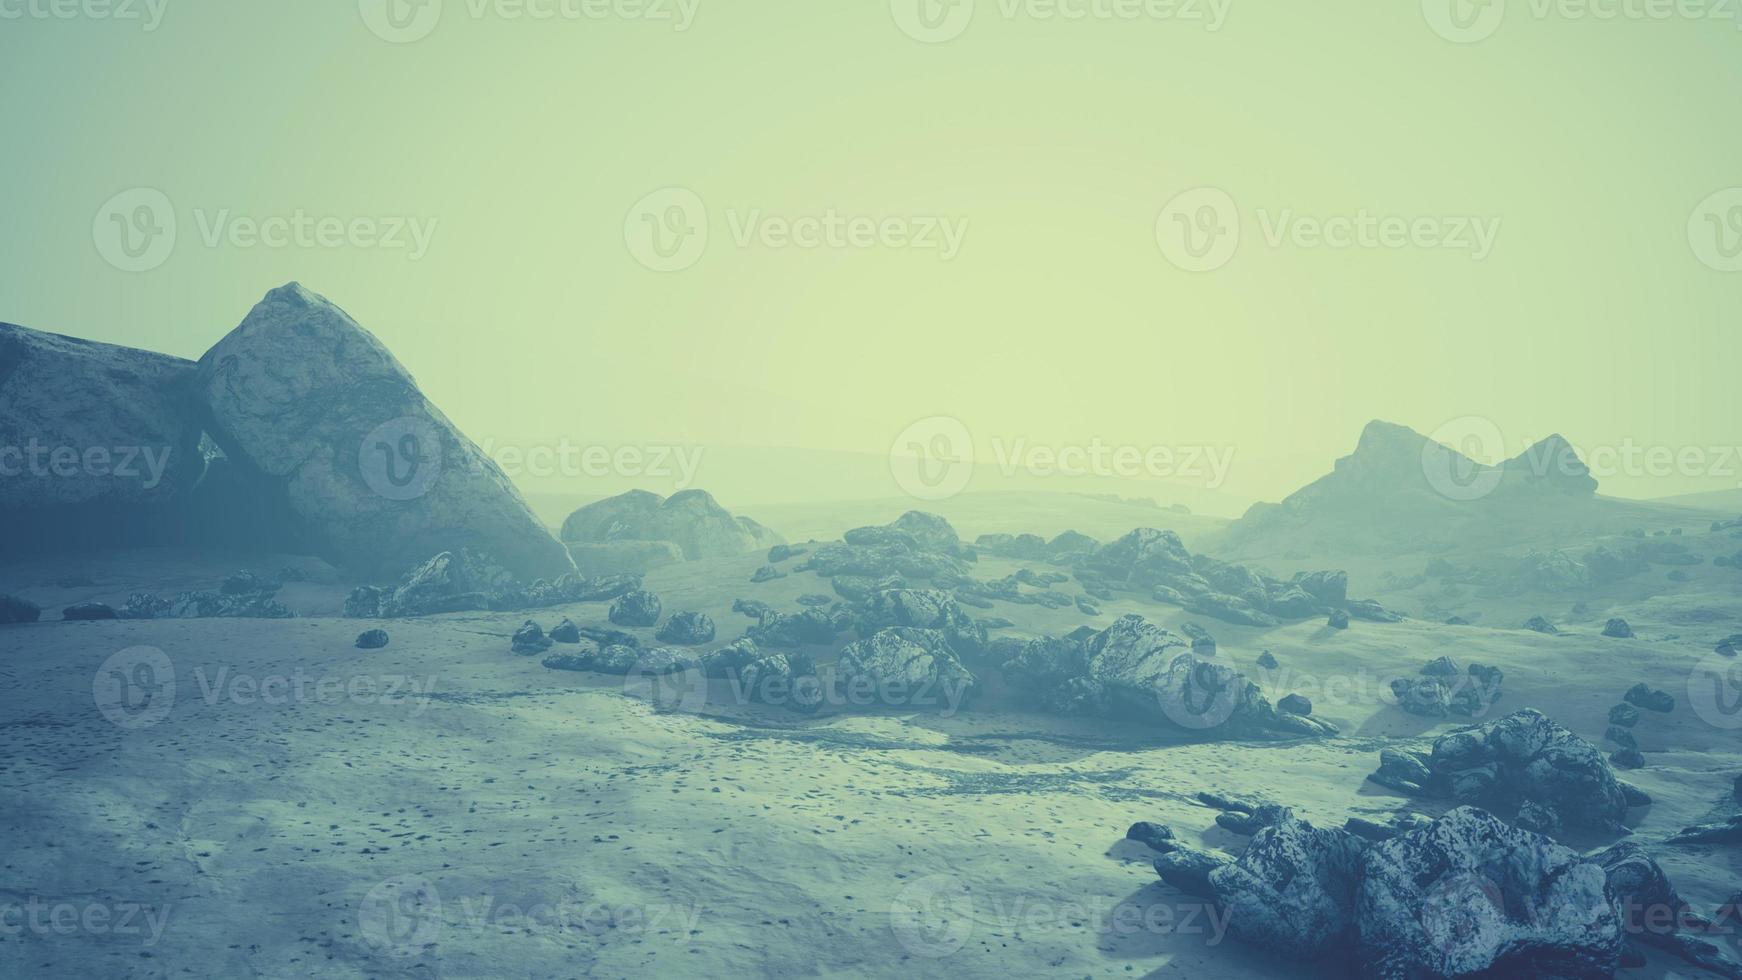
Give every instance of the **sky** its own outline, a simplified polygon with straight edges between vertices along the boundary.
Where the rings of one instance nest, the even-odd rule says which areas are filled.
[[[392,349],[449,417],[486,446],[780,447],[873,457],[946,438],[973,458],[1035,474],[1048,453],[1089,460],[1096,445],[1147,460],[1209,449],[1233,456],[1216,487],[1243,499],[1276,499],[1328,469],[1375,417],[1510,455],[1554,431],[1614,464],[1598,471],[1606,492],[1641,497],[1742,486],[1734,399],[1742,290],[1741,24],[1725,4],[1693,18],[1638,0],[1307,4],[1292,0],[338,0],[232,4],[155,0],[0,0],[0,95],[7,208],[0,230],[0,321],[197,358],[271,288],[296,279],[346,309]],[[1135,475],[1203,480],[1142,463]]]

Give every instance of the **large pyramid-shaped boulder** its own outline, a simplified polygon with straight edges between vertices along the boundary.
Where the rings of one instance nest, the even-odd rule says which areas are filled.
[[[552,576],[573,570],[565,550],[537,521],[508,477],[423,396],[412,377],[379,341],[328,300],[293,283],[270,292],[234,330],[201,358],[197,373],[198,395],[209,415],[208,430],[230,459],[284,490],[288,504],[305,525],[315,549],[333,563],[370,574],[397,574],[439,552],[468,548],[486,554],[523,579]]]

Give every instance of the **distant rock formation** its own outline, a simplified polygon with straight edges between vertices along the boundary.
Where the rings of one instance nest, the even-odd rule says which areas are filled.
[[[1267,540],[1322,553],[1378,552],[1423,549],[1450,541],[1468,540],[1473,530],[1506,528],[1577,519],[1576,507],[1594,500],[1597,482],[1565,438],[1554,434],[1498,465],[1486,465],[1400,425],[1375,420],[1364,429],[1354,453],[1336,461],[1333,472],[1275,504],[1257,503],[1228,530],[1229,542],[1241,547]]]
[[[690,488],[666,498],[645,490],[634,490],[577,508],[564,522],[560,536],[582,571],[593,575],[622,571],[642,571],[678,560],[698,560],[734,556],[784,545],[784,538],[750,518],[733,516],[703,490]]]
[[[233,463],[279,488],[306,529],[317,552],[337,565],[370,572],[395,572],[440,551],[469,547],[484,552],[522,579],[559,576],[574,570],[565,550],[537,521],[508,477],[424,396],[410,375],[378,340],[327,300],[294,283],[269,292],[236,329],[200,358],[196,392],[207,413],[210,434]]]

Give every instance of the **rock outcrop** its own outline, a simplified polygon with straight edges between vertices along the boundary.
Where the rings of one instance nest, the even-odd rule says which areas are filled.
[[[638,556],[656,564],[668,562],[671,550],[657,546],[661,543],[674,547],[683,560],[711,559],[768,550],[785,542],[778,534],[748,518],[733,516],[706,491],[690,488],[668,498],[639,489],[589,504],[573,512],[564,522],[560,536],[572,549],[592,560],[605,553],[602,546],[615,545],[617,558],[627,560]]]
[[[305,528],[316,551],[334,564],[370,573],[397,571],[436,553],[468,547],[485,552],[521,578],[556,577],[574,570],[566,551],[536,520],[507,476],[421,393],[411,375],[377,339],[329,301],[294,283],[269,292],[240,325],[199,360],[194,381],[210,434],[231,462],[277,489]]]

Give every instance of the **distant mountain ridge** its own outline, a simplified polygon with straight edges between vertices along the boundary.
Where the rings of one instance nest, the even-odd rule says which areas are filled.
[[[1403,550],[1458,543],[1473,536],[1486,537],[1515,525],[1540,526],[1592,520],[1598,482],[1570,444],[1559,434],[1548,436],[1516,456],[1495,465],[1485,464],[1402,425],[1376,420],[1366,426],[1353,453],[1337,460],[1331,472],[1275,504],[1257,503],[1227,531],[1230,543],[1248,546],[1290,537],[1303,547],[1322,547],[1330,552]]]

